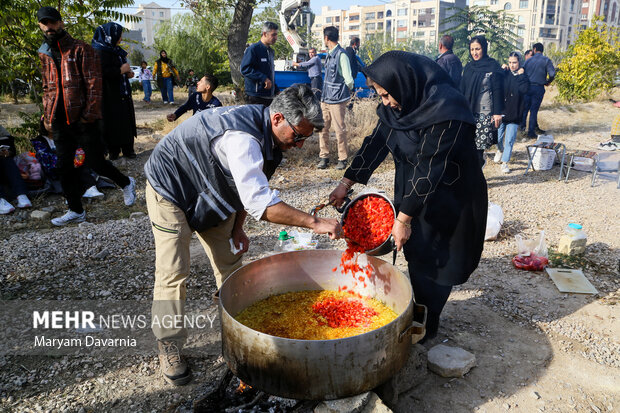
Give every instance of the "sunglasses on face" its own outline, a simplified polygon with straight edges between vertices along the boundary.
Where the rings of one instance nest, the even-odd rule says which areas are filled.
[[[286,120],[288,124],[291,128],[293,131],[295,135],[294,141],[295,143],[303,141],[313,135],[313,132],[306,136],[299,133],[293,125],[287,120]]]

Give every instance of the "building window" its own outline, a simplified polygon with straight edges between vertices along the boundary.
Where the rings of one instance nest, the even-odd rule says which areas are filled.
[[[508,3],[505,3],[503,8],[505,9],[503,10],[511,10],[512,6],[510,2],[506,2]]]
[[[431,19],[430,22],[429,26],[431,27],[435,26],[435,19]]]
[[[524,24],[525,20],[525,19],[523,15],[519,15],[521,16],[518,16],[518,23],[520,24]]]
[[[397,39],[403,39],[407,38],[407,35],[406,31],[401,31],[403,32],[397,32],[396,37],[397,35]]]
[[[160,17],[164,17],[164,12],[161,12],[159,13]]]
[[[340,16],[336,16],[335,18],[335,22],[340,22]]]
[[[398,20],[397,23],[397,27],[400,28],[407,27],[407,20]]]
[[[425,22],[422,20],[418,22],[418,26],[420,27],[424,27],[425,26]]]
[[[155,12],[152,12],[152,16],[155,16]]]
[[[357,15],[353,15],[349,16],[349,21],[359,21],[360,17],[358,13]]]
[[[365,29],[368,31],[374,31],[376,26],[375,23],[368,23],[365,25]]]
[[[378,24],[377,22],[377,30],[383,30],[383,22],[379,22]]]
[[[520,0],[519,4],[519,8],[527,8],[528,6],[528,0]]]
[[[435,14],[435,8],[430,8],[429,14],[430,13],[431,14]]]
[[[398,9],[397,11],[397,15],[400,16],[407,16],[407,13],[408,9],[404,8],[402,9]]]
[[[525,29],[523,28],[518,28],[517,31],[517,35],[521,37],[525,36],[524,35]]]
[[[365,15],[365,19],[371,20],[369,19],[375,19],[375,13],[373,12],[369,12],[371,13],[366,13]]]
[[[361,26],[357,25],[351,25],[353,26],[349,26],[349,30],[351,31],[355,31],[359,30],[359,27]]]
[[[389,9],[386,13],[386,17],[391,17],[392,15],[392,11],[390,10]]]
[[[497,5],[498,1],[499,0],[491,0],[490,3],[492,5]]]
[[[582,14],[581,16],[581,20],[587,20],[587,16],[588,18],[587,14]]]
[[[378,12],[377,13],[377,19],[382,19],[384,16],[384,12],[382,11]]]
[[[332,17],[326,17],[325,19],[325,23],[332,23]]]

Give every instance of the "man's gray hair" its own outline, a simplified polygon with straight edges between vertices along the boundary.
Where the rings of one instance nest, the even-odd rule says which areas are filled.
[[[320,103],[309,85],[303,84],[297,84],[286,89],[275,98],[269,108],[271,114],[281,113],[285,119],[295,126],[299,125],[305,117],[315,128],[320,130],[325,126]]]
[[[278,31],[279,27],[276,23],[269,21],[267,21],[263,23],[262,29],[262,33],[266,33],[274,30]]]

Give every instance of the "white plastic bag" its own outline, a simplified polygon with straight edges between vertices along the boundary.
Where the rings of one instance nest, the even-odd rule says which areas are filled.
[[[488,209],[487,223],[486,225],[485,240],[492,240],[496,239],[501,229],[504,220],[504,216],[502,208],[499,205],[489,202]]]
[[[518,255],[523,256],[529,256],[532,254],[543,257],[548,257],[547,247],[545,242],[544,235],[544,231],[541,231],[540,235],[536,238],[532,239],[525,239],[520,235],[516,235],[515,237],[517,244],[517,249]]]

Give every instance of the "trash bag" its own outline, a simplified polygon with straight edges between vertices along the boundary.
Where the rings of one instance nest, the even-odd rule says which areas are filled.
[[[503,210],[499,205],[489,202],[488,209],[487,223],[486,225],[485,240],[495,240],[499,233],[503,224],[504,218]]]

